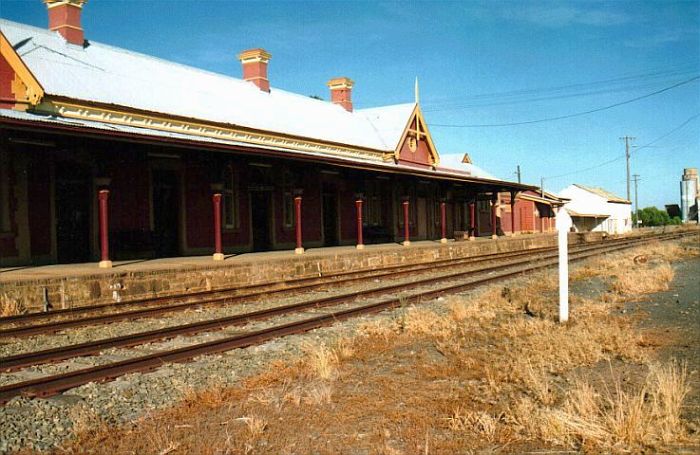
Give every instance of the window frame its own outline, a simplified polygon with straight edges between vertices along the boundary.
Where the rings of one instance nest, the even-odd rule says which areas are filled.
[[[240,228],[240,197],[238,173],[230,164],[224,169],[223,178],[222,199],[222,227],[228,231],[236,230]]]

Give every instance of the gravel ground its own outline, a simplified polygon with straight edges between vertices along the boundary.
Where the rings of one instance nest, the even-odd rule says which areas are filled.
[[[0,453],[7,453],[21,448],[44,449],[56,447],[75,430],[100,421],[110,424],[127,423],[143,417],[152,411],[173,405],[190,391],[204,388],[213,383],[220,385],[232,385],[244,378],[259,372],[275,360],[291,360],[301,355],[304,343],[331,342],[336,339],[353,335],[360,325],[372,320],[384,320],[399,317],[406,309],[397,309],[376,315],[359,317],[328,327],[271,341],[261,345],[231,351],[223,354],[204,356],[185,364],[168,364],[154,372],[130,374],[104,384],[90,383],[55,397],[44,399],[15,398],[0,409]],[[179,324],[229,315],[297,301],[309,297],[309,294],[267,302],[175,314],[167,318],[137,321],[69,331],[54,337],[46,336],[17,340],[18,346],[2,346],[2,355],[69,344]],[[296,315],[189,337],[179,337],[168,341],[148,344],[132,349],[112,349],[97,357],[74,359],[57,364],[29,368],[15,374],[0,375],[0,383],[8,383],[31,378],[123,359],[129,357],[231,335],[244,330],[257,329],[285,320],[302,319],[330,308]],[[381,282],[342,288],[343,293],[350,290],[378,286]],[[517,278],[498,285],[516,286],[524,278]],[[369,299],[350,305],[344,305],[335,309],[369,303]],[[439,300],[433,306],[444,309]],[[539,274],[557,273],[550,270]],[[461,293],[468,296],[476,291]]]

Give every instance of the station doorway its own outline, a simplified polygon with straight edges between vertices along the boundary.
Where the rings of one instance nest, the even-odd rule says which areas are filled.
[[[252,235],[253,251],[255,252],[271,250],[271,191],[265,191],[251,190],[250,193],[251,207]]]
[[[55,164],[55,210],[57,259],[59,263],[71,263],[88,262],[90,258],[90,197],[91,193],[90,172],[86,167],[71,161],[60,161]]]
[[[339,244],[338,231],[338,199],[335,192],[328,192],[324,191],[322,195],[323,209],[323,232],[324,246],[336,246]]]
[[[179,179],[175,170],[152,169],[152,198],[153,220],[153,236],[154,252],[156,257],[170,257],[179,255],[179,213],[180,206],[179,199]]]

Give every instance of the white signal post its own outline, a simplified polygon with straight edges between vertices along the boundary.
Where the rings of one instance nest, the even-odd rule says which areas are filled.
[[[559,275],[559,323],[567,322],[569,313],[568,303],[568,233],[572,225],[572,221],[567,211],[562,206],[557,210],[556,217],[556,225],[558,233],[558,243],[559,265],[558,271]]]

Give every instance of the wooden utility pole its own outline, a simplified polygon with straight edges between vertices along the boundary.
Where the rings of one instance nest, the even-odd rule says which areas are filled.
[[[627,191],[626,198],[629,202],[631,200],[630,187],[630,141],[636,139],[635,137],[626,136],[619,138],[625,141],[626,166],[626,173]]]
[[[517,179],[518,183],[521,183],[521,172],[520,165],[517,165],[516,172]]]
[[[640,175],[638,174],[634,174],[633,177],[634,184],[635,210],[635,214],[636,214],[635,218],[639,218],[638,194],[638,183],[640,179]],[[636,223],[637,225],[640,223]],[[633,226],[636,227],[638,226]]]

